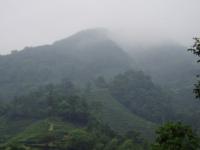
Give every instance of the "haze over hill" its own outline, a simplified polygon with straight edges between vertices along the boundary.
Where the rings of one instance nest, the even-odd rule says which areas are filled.
[[[1,84],[0,95],[1,99],[6,101],[11,98],[25,91],[32,90],[37,87],[49,83],[59,83],[61,80],[66,79],[71,80],[78,84],[84,84],[95,79],[99,76],[104,76],[108,79],[119,73],[121,73],[130,69],[138,70],[142,70],[147,74],[151,75],[154,82],[157,84],[171,88],[175,88],[176,92],[192,88],[194,81],[190,76],[195,76],[198,71],[198,66],[195,62],[195,58],[191,55],[187,54],[186,48],[178,44],[170,43],[157,46],[150,46],[146,48],[142,46],[138,47],[136,44],[132,43],[126,46],[125,46],[118,40],[114,39],[112,33],[105,29],[99,28],[95,29],[90,29],[81,31],[71,36],[53,43],[54,44],[35,47],[27,47],[21,51],[15,52],[9,55],[1,56],[0,63],[1,69],[0,80]]]
[[[64,134],[68,129],[72,130],[77,128],[77,126],[85,127],[95,120],[107,125],[112,130],[120,135],[132,130],[137,130],[146,139],[152,140],[154,136],[153,131],[158,124],[168,121],[176,121],[180,120],[191,125],[197,130],[199,129],[200,120],[192,117],[198,115],[199,106],[196,101],[190,102],[193,98],[191,90],[194,80],[191,76],[194,76],[199,69],[194,62],[194,57],[186,54],[185,47],[172,43],[156,46],[149,46],[148,49],[127,45],[127,50],[121,42],[113,39],[107,29],[92,29],[84,30],[64,39],[57,41],[50,45],[46,45],[34,47],[27,47],[20,51],[14,51],[10,54],[0,56],[0,119],[2,123],[0,123],[2,134],[0,137],[0,141],[17,142],[21,141],[30,147],[30,143],[37,144],[45,139],[49,131],[44,130],[43,127],[50,124],[49,129],[54,130],[54,125],[58,127],[53,134],[58,135]],[[196,120],[197,124],[191,124],[192,120]],[[34,131],[38,128],[42,129],[38,132]],[[5,122],[9,123],[9,126],[5,126]],[[20,128],[19,132],[15,128]],[[13,127],[10,124],[15,124]],[[6,102],[8,106],[4,105]]]
[[[21,51],[10,54],[11,55],[1,56],[0,60],[0,64],[1,74],[0,73],[1,90],[0,91],[1,99],[6,99],[8,95],[12,97],[16,95],[19,91],[23,91],[25,89],[30,89],[36,86],[48,83],[58,83],[63,79],[67,79],[75,81],[77,83],[85,83],[90,80],[93,80],[97,77],[102,75],[108,78],[119,73],[127,70],[131,68],[132,64],[131,57],[124,51],[114,42],[106,36],[105,31],[96,29],[90,30],[82,31],[65,39],[58,41],[51,45],[47,45],[35,47],[28,47]]]
[[[200,42],[199,35],[200,17],[199,0],[123,0],[42,0],[0,0],[0,107],[0,150],[200,150],[200,101],[195,99],[200,99],[200,82],[198,78],[200,57]]]
[[[142,0],[127,0],[123,2],[119,0],[103,0],[99,1],[89,0],[82,1],[76,0],[70,0],[48,1],[50,0],[37,1],[29,0],[31,1],[22,0],[14,1],[10,0],[0,1],[0,9],[1,11],[0,16],[1,20],[0,37],[1,44],[0,45],[0,54],[6,54],[15,49],[21,49],[26,46],[30,46],[43,45],[47,43],[51,43],[56,40],[61,39],[78,31],[89,28],[104,27],[123,35],[123,38],[131,42],[138,41],[142,44],[152,42],[158,44],[166,38],[181,43],[185,46],[190,45],[192,37],[199,35],[199,31],[200,21],[196,18],[200,18],[199,8],[198,7],[200,3],[198,0],[170,0],[166,1],[160,0],[154,0],[150,1]]]
[[[64,119],[68,123],[72,123],[75,129],[77,124],[84,125],[87,120],[87,115],[84,108],[88,105],[81,102],[74,106],[70,101],[69,95],[73,94],[84,95],[86,100],[95,108],[92,104],[96,103],[101,106],[101,110],[98,112],[92,110],[93,117],[103,121],[103,123],[108,124],[111,129],[121,134],[129,131],[133,128],[141,132],[142,136],[151,139],[153,135],[153,130],[156,126],[154,122],[159,122],[170,119],[171,115],[166,113],[172,106],[166,104],[169,100],[159,87],[154,86],[149,77],[140,72],[131,71],[126,74],[123,73],[134,68],[134,62],[128,54],[106,35],[104,30],[94,29],[82,31],[65,39],[58,41],[51,45],[47,45],[36,47],[28,47],[21,51],[0,57],[1,79],[1,86],[0,90],[1,100],[7,103],[11,101],[8,110],[4,111],[4,107],[1,107],[2,114],[0,119],[2,123],[0,124],[2,133],[0,140],[5,138],[9,141],[12,141],[35,142],[34,140],[42,140],[40,136],[45,136],[45,131],[30,133],[40,126],[47,126],[45,121],[40,123],[41,119],[46,120],[52,124],[60,126],[65,129],[65,123],[52,119],[52,116]],[[144,101],[148,99],[148,95],[155,98],[150,98],[148,103],[157,104],[148,106],[138,103],[139,99],[137,98],[134,103],[141,107],[141,109],[133,109],[136,105],[128,107],[123,99],[118,99],[114,98],[119,91],[112,85],[121,83],[123,88],[127,88],[127,95],[135,97],[140,93],[146,93],[146,96],[143,96]],[[164,111],[155,120],[153,116],[159,113],[156,108],[161,107]],[[68,117],[66,109],[79,110],[70,114],[74,117]],[[131,89],[135,89],[138,87],[142,90],[135,93],[131,93]],[[151,111],[151,115],[144,117],[147,110]],[[13,126],[5,126],[4,122],[9,122],[9,124],[16,124]],[[74,90],[73,81],[79,88]],[[130,86],[126,86],[126,75]],[[161,97],[163,98],[163,103],[158,102]],[[28,125],[28,129],[25,128],[24,124]],[[131,102],[131,99],[127,97],[126,99]],[[118,78],[123,74],[124,78]],[[19,132],[14,128],[20,128]],[[133,81],[137,81],[136,86]],[[87,86],[89,82],[92,86]],[[27,132],[30,134],[26,138]],[[28,137],[33,135],[33,139]],[[81,119],[76,120],[77,117]],[[18,124],[17,120],[20,120]]]

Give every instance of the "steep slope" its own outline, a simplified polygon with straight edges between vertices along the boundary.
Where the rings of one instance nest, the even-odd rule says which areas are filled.
[[[141,132],[143,136],[152,140],[154,138],[152,138],[154,134],[154,130],[156,127],[156,125],[155,124],[140,117],[132,113],[123,105],[121,104],[113,98],[107,90],[97,90],[89,94],[88,97],[91,100],[89,101],[95,102],[100,105],[100,112],[95,112],[95,115],[104,122],[108,124],[111,128],[120,133],[125,133],[125,132],[133,130]]]
[[[199,101],[195,99],[193,92],[194,85],[197,79],[196,76],[200,71],[199,66],[196,62],[198,58],[189,52],[188,53],[187,48],[175,43],[171,43],[165,42],[167,43],[156,46],[145,48],[131,48],[130,52],[132,56],[136,62],[139,68],[141,68],[145,73],[150,74],[154,82],[163,86],[165,90],[170,89],[170,95],[173,97],[172,102],[172,106],[174,107],[174,111],[179,115],[178,119],[186,122],[198,129],[200,120],[195,116],[199,116],[199,112],[200,106]],[[196,121],[196,124],[192,123]]]
[[[105,90],[96,90],[87,95],[87,98],[90,103],[97,104],[100,106],[99,110],[94,110],[93,115],[99,120],[103,123],[110,126],[114,131],[122,135],[129,131],[136,131],[142,134],[145,139],[153,140],[154,135],[154,131],[157,125],[138,116],[132,113],[124,106],[114,99],[106,89]],[[84,128],[84,126],[78,125],[73,123],[69,121],[63,121],[60,117],[55,118],[37,119],[27,118],[15,119],[11,119],[7,117],[0,117],[0,133],[1,131],[0,139],[0,143],[5,143],[10,142],[8,143],[18,142],[23,143],[28,141],[34,144],[53,134],[59,138],[60,136],[65,134],[69,131],[76,128]]]
[[[28,142],[36,143],[40,141],[45,139],[46,137],[51,135],[58,136],[66,134],[69,131],[75,128],[79,128],[77,127],[71,123],[60,121],[62,120],[54,119],[44,119],[46,120],[41,120],[33,123],[27,127],[21,132],[17,134],[12,138],[8,141],[11,142],[21,142],[19,143],[30,141]]]
[[[4,117],[0,117],[0,134],[1,132],[0,139],[0,143],[2,143],[6,142],[7,139],[14,136],[15,135],[16,135],[21,132],[28,126],[34,123],[35,122],[34,120],[30,118],[31,119],[21,120],[15,120],[7,119],[9,118],[2,116]]]
[[[178,88],[184,86],[191,86],[195,76],[198,73],[199,69],[198,65],[196,64],[196,60],[197,60],[191,53],[187,52],[187,47],[182,46],[178,44],[171,42],[173,43],[168,43],[156,46],[145,48],[140,48],[136,50],[135,49],[137,48],[132,48],[131,52],[130,52],[140,68],[144,70],[144,71],[152,76],[153,80],[157,83],[165,86]]]
[[[165,90],[154,84],[149,76],[145,75],[143,72],[130,70],[131,71],[126,71],[125,73],[115,76],[109,86],[109,90],[114,98],[129,109],[129,110],[135,114],[136,114],[141,117],[154,122],[163,122],[171,120],[173,120],[174,116],[174,113],[172,109],[171,98],[166,92],[166,88]]]
[[[106,36],[105,32],[97,29],[89,30],[82,31],[68,38],[58,41],[51,45],[40,46],[36,47],[28,47],[21,51],[13,53],[9,55],[3,56],[0,57],[0,99],[3,100],[11,99],[14,96],[19,94],[23,92],[29,91],[35,87],[47,83],[56,83],[65,78],[73,80],[77,83],[81,83],[86,82],[93,79],[99,75],[104,75],[108,77],[131,68],[131,58],[115,43]]]

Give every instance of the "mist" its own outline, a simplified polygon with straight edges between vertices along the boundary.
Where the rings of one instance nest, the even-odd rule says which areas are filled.
[[[0,53],[5,54],[15,49],[21,50],[26,46],[32,46],[48,44],[60,39],[65,38],[80,30],[91,28],[102,27],[107,29],[120,36],[131,43],[135,42],[140,43],[145,41],[146,44],[150,43],[154,43],[154,44],[162,42],[166,40],[177,42],[185,46],[190,46],[193,37],[199,35],[200,17],[200,12],[199,7],[200,1],[196,0],[153,0],[149,1],[141,0],[103,0],[99,1],[95,0],[86,0],[82,1],[78,0],[33,0],[0,0],[0,18],[1,22],[0,27]]]

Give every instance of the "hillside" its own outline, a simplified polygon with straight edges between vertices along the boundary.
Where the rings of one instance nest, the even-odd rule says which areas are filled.
[[[118,139],[118,146],[131,138],[131,143],[141,146],[145,149],[145,139],[151,141],[154,139],[155,129],[158,125],[168,121],[175,121],[180,120],[190,124],[195,120],[198,121],[195,117],[198,113],[199,107],[195,105],[197,102],[189,102],[192,94],[188,89],[192,87],[193,78],[189,78],[198,70],[194,62],[189,62],[194,58],[183,54],[179,54],[183,47],[171,44],[127,53],[115,42],[110,39],[106,30],[92,29],[79,32],[67,38],[52,43],[54,44],[35,47],[28,47],[20,51],[16,51],[8,55],[0,56],[0,133],[0,146],[11,147],[15,143],[26,147],[52,148],[57,148],[64,149],[70,146],[77,146],[76,139],[82,136],[83,140],[87,139],[91,146],[100,146],[97,144],[102,143],[99,149],[105,148]],[[200,123],[194,126],[197,130]],[[72,138],[72,144],[68,137]]]
[[[106,123],[113,129],[117,132],[121,133],[125,133],[133,129],[142,133],[143,137],[145,137],[151,139],[153,138],[154,132],[153,132],[156,126],[157,125],[140,117],[134,114],[130,111],[128,109],[113,98],[108,91],[104,90],[98,90],[93,92],[88,95],[89,100],[93,102],[97,102],[97,104],[100,104],[100,111],[98,112],[96,112],[96,116],[104,122]]]
[[[111,96],[108,89],[104,89],[94,88],[90,91],[85,92],[85,90],[81,92],[72,86],[54,85],[51,84],[40,88],[34,92],[16,98],[12,101],[4,112],[1,109],[0,132],[1,132],[0,139],[0,148],[12,147],[12,145],[25,148],[36,148],[40,149],[47,148],[57,148],[64,149],[70,145],[70,137],[72,136],[78,142],[81,140],[79,136],[83,136],[83,141],[88,135],[88,138],[96,137],[88,143],[94,142],[100,142],[105,143],[101,146],[105,148],[113,138],[119,138],[119,145],[128,138],[132,138],[133,143],[140,147],[145,145],[145,140],[153,141],[154,137],[154,130],[157,125],[138,116],[129,111],[126,107]],[[65,85],[69,85],[69,83],[65,83]],[[97,143],[93,146],[97,146]],[[76,143],[75,147],[77,147]]]
[[[56,119],[43,119],[45,120],[40,120],[33,123],[26,127],[23,131],[18,133],[10,139],[9,140],[8,142],[20,142],[20,143],[24,142],[37,143],[43,140],[45,140],[46,137],[51,135],[58,136],[64,135],[71,130],[76,129],[74,128],[79,128],[71,123],[60,121],[62,120]]]
[[[199,70],[198,66],[197,62],[196,64],[197,59],[194,55],[187,51],[188,48],[173,42],[166,42],[165,44],[161,44],[156,46],[150,46],[145,48],[141,47],[136,48],[134,46],[129,49],[130,54],[137,64],[139,68],[141,68],[146,73],[150,75],[154,81],[155,82],[161,85],[170,87],[175,88],[185,87],[188,86],[191,88],[192,84],[194,83],[194,79]]]
[[[0,99],[4,101],[12,99],[12,97],[31,90],[40,85],[43,85],[47,83],[57,83],[66,78],[75,82],[79,84],[85,83],[89,80],[94,80],[97,76],[102,75],[106,76],[108,78],[120,72],[127,71],[125,70],[130,69],[132,64],[131,59],[126,52],[125,52],[115,43],[106,36],[105,31],[104,32],[98,29],[92,29],[88,30],[82,31],[65,39],[58,41],[51,45],[47,45],[35,47],[28,47],[19,52],[15,52],[9,55],[1,56],[0,59]]]
[[[172,97],[172,105],[174,110],[178,115],[177,119],[187,123],[191,125],[198,130],[200,121],[197,116],[199,115],[200,103],[199,101],[195,99],[193,92],[194,85],[197,80],[196,75],[198,75],[200,71],[199,68],[199,64],[196,62],[198,58],[191,53],[187,51],[188,48],[172,42],[166,42],[165,44],[161,44],[156,46],[150,46],[145,48],[141,47],[134,47],[134,46],[129,49],[130,54],[136,62],[137,66],[143,70],[147,74],[151,75],[152,79],[155,83],[160,85],[164,88],[166,92],[170,90],[170,94]],[[194,121],[197,124],[193,124]]]

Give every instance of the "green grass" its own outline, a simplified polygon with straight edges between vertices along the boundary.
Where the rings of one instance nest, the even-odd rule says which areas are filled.
[[[154,134],[156,126],[155,124],[144,119],[130,112],[126,107],[121,104],[111,96],[107,90],[97,90],[93,92],[88,96],[90,101],[96,102],[101,104],[100,112],[94,112],[95,115],[104,122],[108,124],[111,128],[120,133],[124,133],[131,130],[139,131],[145,137],[149,139],[153,139]]]
[[[58,119],[46,119],[44,120],[38,121],[29,126],[22,132],[18,134],[9,140],[9,142],[27,142],[25,141],[38,142],[43,140],[47,137],[51,135],[56,136],[54,137],[61,136],[62,136],[66,134],[71,130],[75,128],[76,128],[73,124],[66,122],[64,122]]]
[[[58,139],[62,137],[72,130],[80,127],[76,126],[69,122],[64,122],[57,118],[49,118],[42,120],[33,120],[29,119],[19,120],[10,120],[7,118],[2,117],[0,120],[0,135],[1,143],[7,144],[15,142],[24,142],[29,141],[37,143],[42,141],[46,138],[50,136],[58,137]],[[89,101],[96,102],[101,104],[100,109],[93,112],[93,113],[97,118],[110,126],[114,130],[122,134],[126,132],[131,130],[138,131],[142,134],[142,136],[151,140],[153,139],[155,129],[156,125],[132,113],[125,107],[117,101],[111,96],[107,90],[98,90],[91,92],[88,96]]]
[[[31,125],[31,124],[35,121],[31,119],[21,120],[13,120],[9,119],[6,117],[1,117],[0,120],[0,138],[1,142],[5,142],[3,141],[6,140],[10,138],[23,131],[27,126]]]

